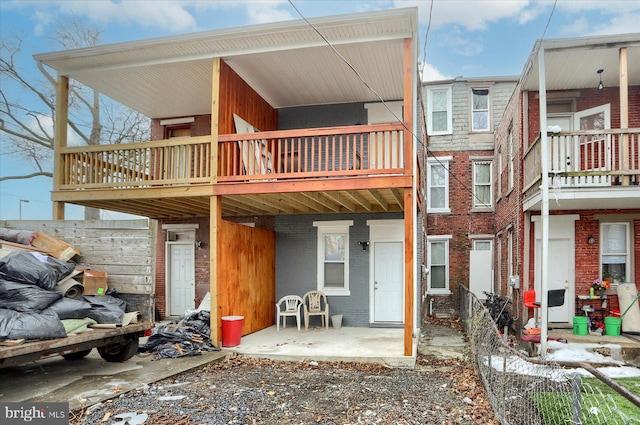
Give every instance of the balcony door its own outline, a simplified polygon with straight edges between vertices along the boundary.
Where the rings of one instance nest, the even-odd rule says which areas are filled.
[[[590,134],[588,135],[581,135],[577,140],[577,161],[578,171],[602,171],[611,169],[611,140],[602,134]],[[575,121],[579,130],[601,130],[610,129],[610,104],[607,104],[581,111],[575,113]],[[602,182],[608,186],[611,182]]]

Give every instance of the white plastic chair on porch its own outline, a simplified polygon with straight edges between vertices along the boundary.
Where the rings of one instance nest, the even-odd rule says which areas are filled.
[[[279,331],[280,319],[282,316],[283,328],[286,328],[286,318],[292,316],[296,317],[296,321],[298,330],[299,332],[301,328],[300,321],[300,310],[303,302],[302,298],[296,295],[290,295],[282,297],[277,303],[276,306],[277,331]],[[280,308],[282,303],[284,308]]]
[[[328,328],[329,322],[329,305],[325,294],[320,291],[309,291],[303,295],[303,303],[305,323],[305,329],[308,329],[309,321],[309,316],[321,316],[321,320],[322,326]]]

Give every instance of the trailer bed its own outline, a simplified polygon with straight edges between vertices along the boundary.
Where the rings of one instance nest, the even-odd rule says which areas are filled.
[[[94,348],[119,345],[138,338],[144,335],[144,331],[154,327],[152,322],[140,322],[110,329],[90,329],[79,334],[70,334],[64,338],[48,340],[29,341],[13,346],[0,346],[0,368],[13,366],[56,354],[80,352]]]

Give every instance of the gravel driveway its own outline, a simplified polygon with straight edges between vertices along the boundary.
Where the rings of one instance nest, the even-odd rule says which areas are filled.
[[[161,425],[235,424],[496,424],[484,390],[470,364],[463,360],[451,359],[438,359],[431,356],[419,355],[416,369],[395,369],[376,364],[332,362],[285,362],[234,356],[226,361],[210,364],[201,369],[185,373],[121,395],[117,398],[83,411],[73,412],[70,424],[125,424],[117,415],[128,414],[133,418],[128,422]]]

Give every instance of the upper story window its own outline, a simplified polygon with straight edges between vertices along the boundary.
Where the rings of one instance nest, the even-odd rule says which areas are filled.
[[[490,130],[490,113],[489,88],[472,88],[472,131],[480,132]]]
[[[350,220],[340,221],[314,222],[313,225],[318,228],[317,244],[318,260],[317,289],[323,292],[327,295],[338,296],[346,296],[350,295],[349,284],[349,228],[353,225],[353,221]]]
[[[509,190],[513,189],[514,185],[514,170],[515,166],[514,161],[515,161],[514,157],[515,153],[514,151],[513,128],[510,126],[508,134],[508,169],[509,174],[508,177],[508,188]]]
[[[448,170],[451,157],[441,157],[437,158],[432,158],[428,160],[427,168],[428,188],[427,200],[428,204],[427,209],[430,212],[450,212],[449,203],[449,174]]]
[[[490,208],[493,206],[492,199],[492,161],[473,161],[473,183],[474,191],[473,189],[474,197],[473,202],[474,208]]]
[[[498,200],[501,198],[502,194],[502,171],[503,167],[502,152],[502,146],[500,146],[497,151],[497,167],[496,184],[497,188],[496,193],[496,199]]]
[[[440,86],[436,87],[431,87],[427,89],[427,109],[428,113],[427,124],[427,130],[429,135],[440,135],[452,133],[452,91],[451,86]]]

